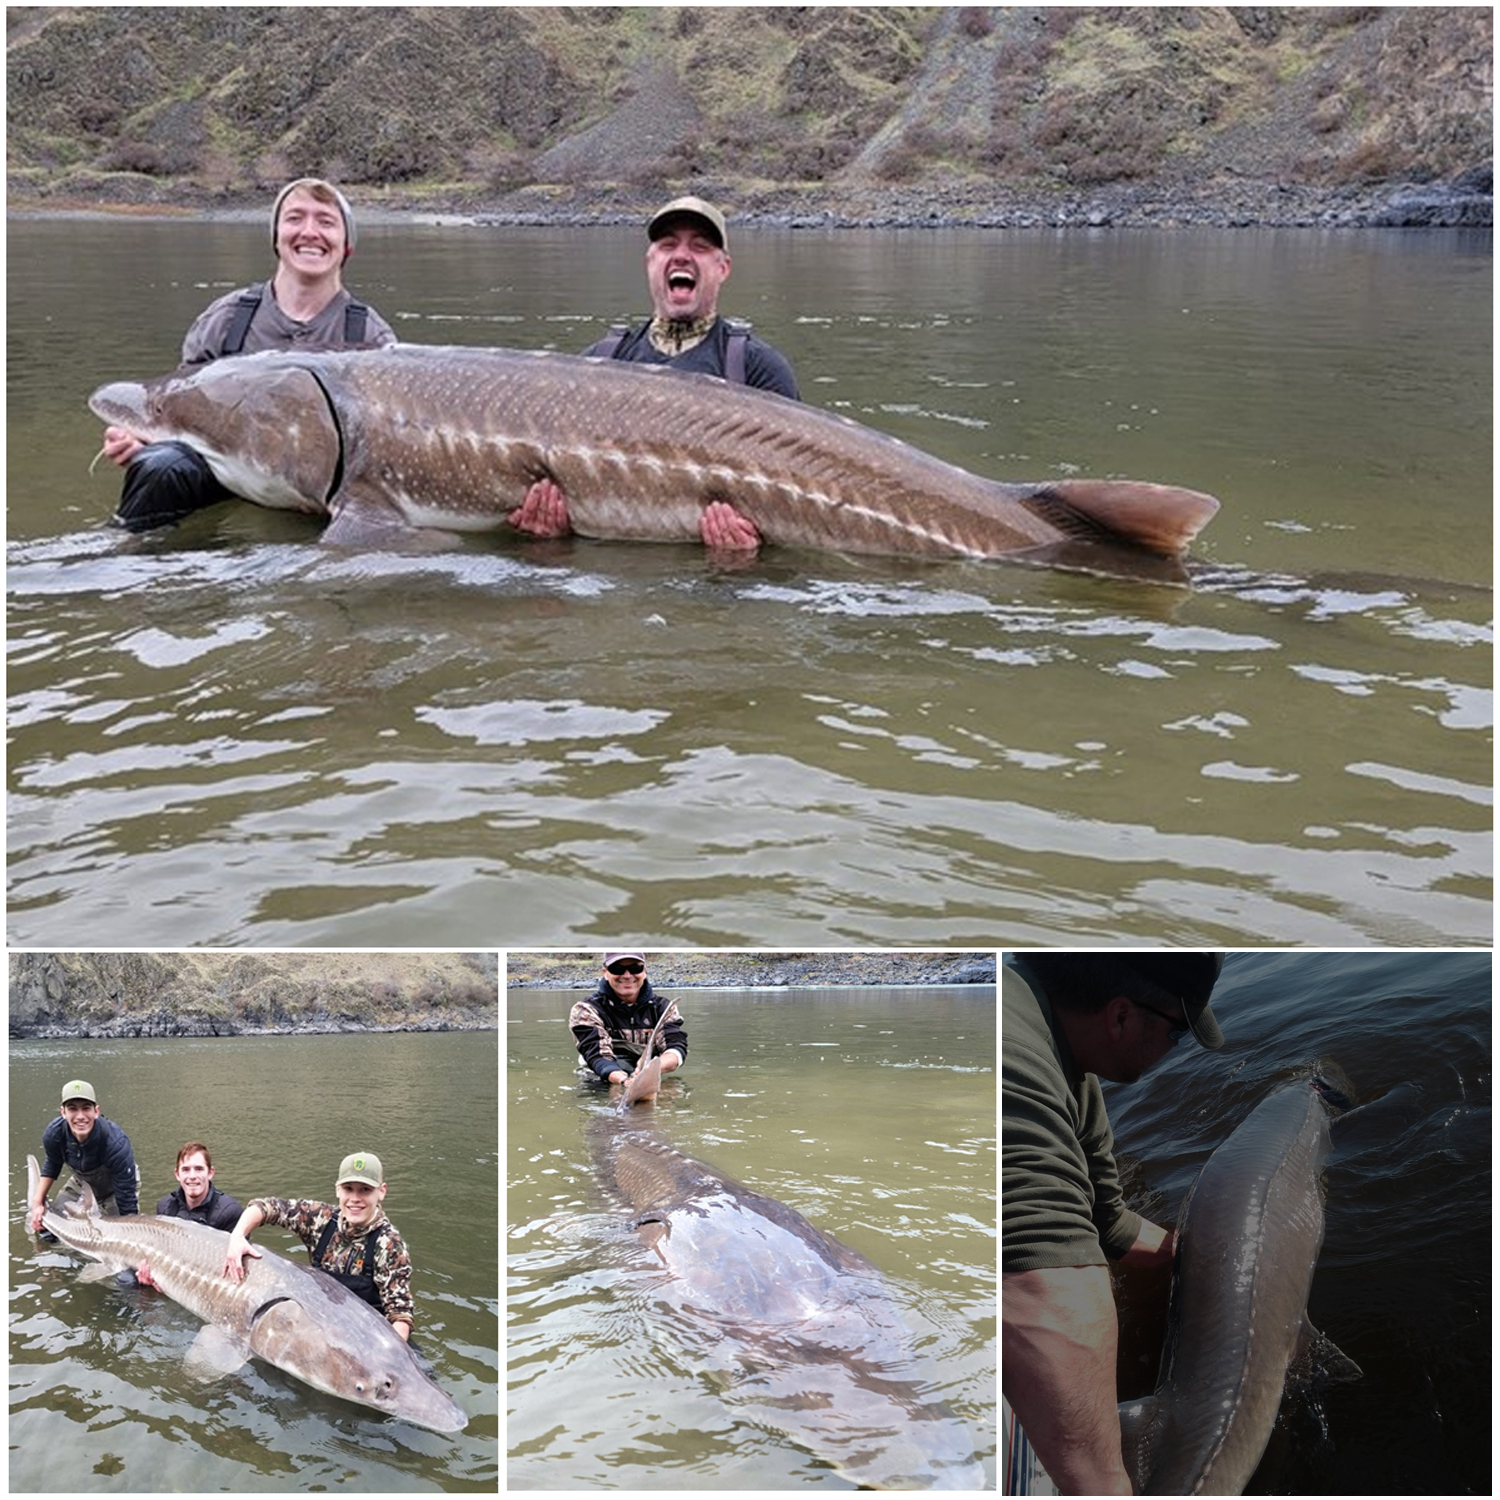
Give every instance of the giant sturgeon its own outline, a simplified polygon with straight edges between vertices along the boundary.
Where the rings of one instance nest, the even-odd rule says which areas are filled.
[[[1326,1079],[1317,1076],[1271,1093],[1209,1158],[1190,1191],[1180,1217],[1165,1349],[1156,1394],[1120,1406],[1125,1463],[1136,1493],[1241,1495],[1267,1446],[1293,1360],[1322,1379],[1356,1379],[1362,1372],[1314,1328],[1306,1314],[1306,1304],[1325,1228],[1319,1174],[1330,1145]]]
[[[255,1355],[315,1389],[440,1432],[459,1432],[467,1423],[465,1412],[425,1374],[411,1349],[378,1312],[329,1275],[303,1268],[268,1250],[247,1260],[245,1278],[237,1284],[222,1275],[230,1234],[192,1221],[154,1215],[104,1218],[86,1184],[67,1215],[48,1209],[42,1223],[62,1243],[100,1263],[105,1273],[132,1270],[149,1261],[155,1286],[207,1323],[189,1358],[199,1368],[213,1367],[224,1373]],[[27,1156],[30,1202],[40,1178],[36,1158]]]
[[[636,1231],[662,1281],[664,1319],[711,1370],[742,1369],[725,1390],[724,1399],[751,1424],[779,1431],[842,1470],[860,1486],[879,1489],[983,1489],[985,1476],[969,1432],[946,1407],[930,1400],[914,1379],[911,1340],[890,1290],[872,1262],[819,1231],[789,1206],[751,1190],[627,1121],[605,1116],[590,1128],[603,1179],[633,1208]]]
[[[1076,479],[1022,485],[981,478],[835,413],[705,376],[581,356],[496,349],[399,345],[377,350],[337,353],[265,353],[220,361],[153,380],[107,384],[89,398],[94,414],[151,441],[178,440],[199,451],[228,490],[258,504],[331,516],[326,541],[357,545],[412,527],[481,532],[500,528],[534,481],[553,479],[568,496],[573,529],[583,536],[616,540],[697,541],[703,506],[726,499],[751,520],[769,544],[852,553],[1038,561],[1109,567],[1111,552],[1176,559],[1219,508],[1210,495],[1160,484]]]

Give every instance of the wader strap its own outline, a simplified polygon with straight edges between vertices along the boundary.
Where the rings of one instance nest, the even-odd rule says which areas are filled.
[[[752,325],[748,322],[735,319],[726,319],[727,337],[726,343],[725,378],[728,382],[742,385],[746,384],[746,351]]]
[[[264,297],[265,283],[259,283],[246,288],[237,300],[234,312],[223,339],[219,357],[232,357],[242,352],[251,323]]]
[[[611,326],[595,352],[595,357],[610,359],[615,358],[620,347],[630,332],[630,325],[626,323],[618,323]]]
[[[344,318],[344,344],[351,347],[362,344],[365,339],[369,309],[367,305],[351,299],[346,306]]]

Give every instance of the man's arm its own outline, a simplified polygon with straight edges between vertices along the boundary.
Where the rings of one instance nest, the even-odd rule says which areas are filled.
[[[1144,1269],[1170,1267],[1175,1252],[1176,1234],[1143,1218],[1137,1238],[1117,1263],[1130,1267]]]
[[[1003,1278],[1003,1390],[1041,1461],[1062,1494],[1131,1494],[1131,1486],[1122,1461],[1116,1385],[1117,1319],[1107,1268],[1101,1265],[1006,1273]]]
[[[28,1208],[28,1224],[33,1233],[40,1231],[48,1192],[56,1179],[50,1176],[40,1176],[36,1194],[30,1201]]]
[[[260,1259],[263,1253],[248,1243],[247,1235],[265,1222],[265,1215],[260,1204],[252,1202],[241,1214],[230,1235],[223,1274],[230,1279],[237,1282],[244,1279],[244,1256],[248,1254]]]

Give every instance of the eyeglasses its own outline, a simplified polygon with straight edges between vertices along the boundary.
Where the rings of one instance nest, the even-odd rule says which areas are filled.
[[[1187,1022],[1131,997],[1133,1004],[1167,1020],[1170,1026],[1169,1037],[1174,1044],[1187,1034],[1189,1029]]]
[[[619,962],[606,966],[607,972],[613,976],[632,975],[642,975],[645,971],[645,965],[640,962],[631,960]]]

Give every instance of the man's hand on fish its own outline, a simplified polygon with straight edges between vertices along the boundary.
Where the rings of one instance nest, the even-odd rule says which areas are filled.
[[[224,1275],[229,1279],[236,1282],[242,1281],[245,1273],[243,1258],[247,1253],[257,1258],[261,1258],[262,1252],[251,1244],[241,1234],[233,1233],[227,1246],[224,1270]]]
[[[103,442],[103,456],[111,462],[121,466],[127,465],[145,445],[138,437],[126,430],[117,426],[107,426],[105,432]]]
[[[509,519],[512,526],[528,535],[541,538],[558,538],[568,536],[572,529],[565,495],[559,486],[550,480],[539,480],[529,488],[520,507],[511,513]]]
[[[529,488],[520,506],[509,517],[511,526],[527,535],[544,539],[564,538],[573,532],[566,493],[552,480],[539,480]],[[762,538],[755,524],[726,501],[712,501],[703,508],[699,522],[700,539],[705,547],[719,552],[753,553],[759,550]],[[110,456],[106,434],[106,456]]]
[[[1176,1230],[1169,1230],[1143,1219],[1140,1230],[1135,1241],[1121,1258],[1120,1264],[1137,1268],[1170,1267],[1176,1247]]]
[[[761,545],[761,536],[754,524],[725,501],[713,501],[703,508],[699,524],[700,536],[705,546],[711,550],[755,553]]]

